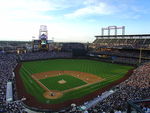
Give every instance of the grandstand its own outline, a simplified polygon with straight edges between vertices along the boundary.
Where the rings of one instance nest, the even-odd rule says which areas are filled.
[[[150,103],[150,99],[145,99],[143,100],[129,101],[128,102],[128,111],[129,113],[134,110],[137,112],[143,113],[147,112],[145,113],[149,113],[150,111],[149,107]]]
[[[2,52],[13,53],[19,51],[17,52],[21,52],[29,50],[31,47],[31,41],[0,41],[0,52]]]
[[[150,34],[140,34],[138,35],[111,35],[99,36],[95,36],[96,38],[93,43],[99,47],[107,46],[107,47],[111,48],[115,48],[130,49],[139,49],[141,48],[146,49],[150,49]]]
[[[118,27],[114,26],[116,27],[111,28],[113,27],[102,28],[102,35],[97,35],[95,36],[96,38],[93,42],[89,47],[93,49],[87,54],[101,58],[103,60],[116,63],[120,63],[134,65],[138,65],[142,63],[144,63],[150,61],[149,52],[150,54],[150,34],[143,34],[129,35],[125,35],[125,30],[123,25],[123,27]],[[117,35],[117,28],[121,29],[122,28],[124,33]],[[111,35],[109,30],[112,29],[110,28],[115,29],[115,34],[113,35]],[[108,30],[108,34],[106,35],[104,35],[103,30]]]

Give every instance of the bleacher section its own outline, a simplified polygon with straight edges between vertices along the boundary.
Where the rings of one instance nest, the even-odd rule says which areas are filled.
[[[144,63],[150,61],[150,55],[149,57],[150,51],[150,34],[142,34],[140,35],[109,35],[99,36],[95,36],[96,38],[91,46],[93,49],[93,51],[90,51],[89,55],[90,54],[94,54],[92,55],[97,56],[101,58],[104,58],[105,55],[105,59],[106,61],[106,57],[110,62],[122,63],[129,64],[137,65],[135,64]]]

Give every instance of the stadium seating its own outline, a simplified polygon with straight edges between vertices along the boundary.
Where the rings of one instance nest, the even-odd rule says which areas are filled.
[[[117,91],[113,94],[111,95],[107,98],[97,104],[93,107],[88,110],[87,112],[91,113],[96,112],[100,113],[101,112],[122,111],[127,112],[127,101],[130,100],[136,100],[141,99],[150,98],[150,63],[145,63],[134,70],[133,74],[125,81],[120,84],[118,84],[115,88]],[[11,103],[7,104],[6,101],[6,85],[8,81],[13,81],[11,82],[15,83],[15,81],[13,77],[13,70],[17,64],[17,62],[18,56],[15,54],[5,54],[1,53],[0,56],[0,112],[14,112],[16,113],[24,110],[24,106],[20,103]],[[20,60],[35,60],[39,59],[56,58],[60,57],[65,58],[70,58],[73,56],[69,53],[61,52],[60,53],[54,52],[49,52],[51,53],[46,52],[42,53],[43,52],[38,52],[34,53],[30,53],[22,54],[18,57],[20,57]],[[14,85],[13,91],[14,93],[14,100],[17,100],[17,93]],[[72,108],[71,108],[64,112],[69,113],[72,111]],[[79,110],[74,110],[74,112],[78,111]],[[147,108],[148,110],[149,108],[149,107]],[[145,107],[143,107],[144,108],[145,110]]]
[[[150,48],[150,39],[145,39],[147,38],[143,39],[132,39],[134,38],[130,39],[116,38],[109,39],[108,37],[108,39],[102,38],[98,38],[96,39],[95,39],[93,43],[98,45],[101,46],[105,46],[114,48],[115,47],[119,47],[117,46],[124,48],[130,48],[130,47],[135,49],[138,48],[142,48],[140,47],[144,48],[148,48],[146,49]]]

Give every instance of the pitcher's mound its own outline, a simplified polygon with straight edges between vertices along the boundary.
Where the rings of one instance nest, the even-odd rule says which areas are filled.
[[[59,80],[58,83],[61,84],[65,84],[66,82],[66,81],[62,79],[63,80]]]

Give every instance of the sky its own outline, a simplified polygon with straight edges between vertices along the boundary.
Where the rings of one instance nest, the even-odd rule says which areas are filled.
[[[0,0],[0,40],[8,40],[12,41],[16,40],[21,41],[31,41],[34,35],[38,39],[40,25],[46,25],[48,29],[48,39],[50,40],[54,39],[54,41],[59,42],[91,42],[95,40],[95,35],[101,35],[101,27],[114,26],[112,25],[119,26],[126,26],[126,34],[150,34],[150,0]],[[121,33],[121,31],[118,32]]]

